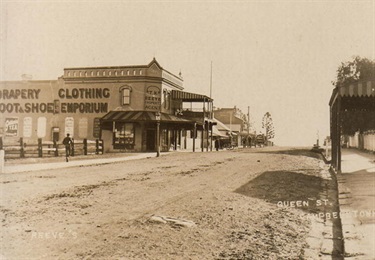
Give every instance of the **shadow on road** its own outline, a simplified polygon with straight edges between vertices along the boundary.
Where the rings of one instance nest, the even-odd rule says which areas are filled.
[[[317,201],[320,197],[319,194],[323,192],[323,184],[324,180],[322,178],[297,172],[283,171],[272,171],[268,172],[265,172],[234,191],[243,195],[263,199],[269,202],[281,205],[282,202],[283,207],[296,207],[295,202],[299,201],[303,202],[303,206],[298,206],[303,210],[309,213],[318,213],[319,209],[317,205]]]
[[[315,152],[306,148],[297,148],[295,149],[291,149],[275,151],[266,151],[263,153],[276,154],[282,154],[300,156],[304,156],[318,159],[322,159],[320,154],[317,152]]]

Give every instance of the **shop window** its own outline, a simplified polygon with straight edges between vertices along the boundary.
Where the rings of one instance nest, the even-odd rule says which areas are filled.
[[[108,75],[109,74],[110,77],[112,75],[112,71],[109,71]]]
[[[78,130],[78,134],[79,138],[87,138],[88,134],[88,119],[86,118],[80,118],[79,121]]]
[[[164,107],[166,109],[170,109],[170,92],[168,90],[164,89],[163,92],[163,97],[164,101],[163,99]]]
[[[76,77],[76,72],[74,72],[73,75],[73,77]]]
[[[114,148],[117,149],[132,149],[134,148],[135,140],[135,133],[134,124],[132,123],[116,123],[115,125],[114,140]]]
[[[30,138],[32,135],[32,118],[30,117],[25,117],[23,121],[23,137]]]
[[[70,77],[70,72],[69,73],[68,71],[67,76]]]
[[[121,74],[121,76],[124,76],[124,71],[122,69]]]
[[[143,75],[141,74],[143,73],[141,69],[139,72],[139,75]]]
[[[92,70],[91,72],[91,76],[94,76],[94,72]]]
[[[100,138],[100,118],[94,118],[93,127],[93,137],[96,138]]]
[[[64,136],[69,133],[72,138],[74,137],[74,118],[72,117],[66,117],[65,120],[65,134]]]
[[[96,76],[99,76],[100,74],[99,70],[98,72],[97,70]]]
[[[37,137],[40,138],[44,138],[46,135],[46,117],[39,117],[37,123]]]
[[[130,75],[130,71],[128,69],[127,71],[127,75],[129,76]]]
[[[136,70],[134,70],[133,73],[133,75],[136,75]]]
[[[128,105],[130,104],[130,100],[131,88],[129,87],[125,87],[120,90],[121,92],[122,101],[122,105]]]

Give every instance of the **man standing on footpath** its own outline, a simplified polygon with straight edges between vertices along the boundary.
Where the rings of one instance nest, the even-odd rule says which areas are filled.
[[[68,163],[69,159],[71,152],[71,146],[73,142],[71,138],[70,139],[70,134],[68,133],[66,137],[62,140],[64,141],[62,142],[65,147],[66,155],[66,163],[67,161]]]

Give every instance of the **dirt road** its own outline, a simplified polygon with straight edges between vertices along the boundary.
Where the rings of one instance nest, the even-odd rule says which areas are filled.
[[[160,157],[102,165],[2,175],[0,179],[1,195],[1,256],[8,259],[234,259],[302,259],[306,246],[306,237],[311,227],[309,221],[298,216],[303,212],[319,212],[316,207],[303,208],[277,207],[278,201],[312,201],[318,199],[321,185],[319,160],[296,152],[284,152],[277,148],[254,149],[204,153],[174,153]]]

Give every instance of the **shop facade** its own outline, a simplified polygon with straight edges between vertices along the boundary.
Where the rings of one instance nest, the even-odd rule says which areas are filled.
[[[136,152],[155,151],[158,145],[165,151],[174,148],[188,149],[188,143],[199,137],[203,138],[204,124],[209,125],[210,115],[207,110],[200,119],[186,117],[182,115],[182,100],[178,98],[183,92],[191,97],[199,97],[212,108],[212,100],[206,96],[184,92],[182,77],[173,74],[162,68],[154,58],[149,64],[136,66],[99,67],[85,68],[65,68],[63,76],[55,80],[39,81],[35,80],[9,81],[0,82],[0,135],[6,142],[22,138],[25,143],[40,139],[59,142],[68,134],[75,139],[102,139],[104,143],[104,151],[132,151]]]

